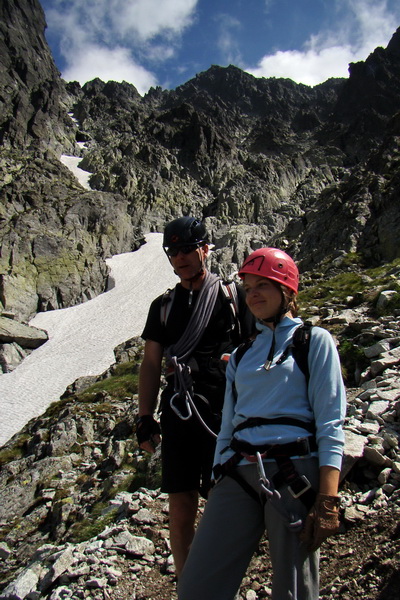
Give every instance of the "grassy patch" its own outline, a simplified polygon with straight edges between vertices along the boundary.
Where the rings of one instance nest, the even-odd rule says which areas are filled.
[[[112,376],[103,380],[97,382],[82,392],[77,397],[77,399],[82,402],[87,402],[94,401],[99,392],[103,392],[114,398],[121,398],[138,393],[138,374],[134,370],[134,363],[124,363],[116,367]]]
[[[328,279],[321,280],[308,286],[299,292],[299,304],[305,306],[309,304],[315,305],[320,307],[333,301],[344,302],[347,296],[361,295],[362,300],[370,303],[372,307],[379,293],[384,290],[393,289],[400,292],[398,280],[394,274],[399,272],[400,266],[400,259],[396,259],[391,263],[375,268],[360,270],[355,266],[355,270],[340,273]],[[400,298],[396,297],[390,303],[387,308],[387,314],[400,307]]]
[[[15,460],[17,460],[23,457],[23,452],[21,447],[14,447],[10,448],[6,448],[0,451],[0,467],[11,462]]]
[[[25,434],[21,434],[17,439],[16,443],[12,446],[3,448],[0,452],[0,468],[4,465],[15,460],[22,458],[25,454],[24,447],[26,442],[29,438],[29,436]]]
[[[70,528],[68,537],[70,542],[75,543],[84,542],[98,535],[109,525],[115,521],[117,515],[118,509],[116,508],[110,511],[106,514],[102,516],[102,512],[108,506],[104,503],[99,503],[94,506],[91,516],[79,522],[74,523]]]
[[[300,304],[313,304],[317,306],[322,306],[328,302],[332,302],[332,299],[343,300],[348,296],[365,291],[365,285],[361,274],[350,272],[345,272],[327,280],[319,283],[299,292],[299,300]]]
[[[344,378],[347,383],[353,383],[353,377],[357,368],[362,371],[369,365],[369,361],[365,356],[363,348],[353,343],[351,339],[343,339],[340,344],[338,350],[342,367],[343,375]]]

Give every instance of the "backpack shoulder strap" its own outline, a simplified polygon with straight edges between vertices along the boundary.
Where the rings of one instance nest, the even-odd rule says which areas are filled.
[[[231,281],[224,281],[220,280],[220,287],[225,296],[229,302],[232,311],[234,323],[236,323],[239,330],[239,337],[240,335],[240,331],[239,308],[239,302],[237,288],[235,282]]]
[[[250,339],[242,343],[237,347],[235,355],[235,360],[236,368],[237,368],[240,362],[246,351],[250,348],[254,341],[254,339]]]
[[[296,329],[293,336],[293,341],[292,350],[293,356],[298,366],[305,376],[308,385],[310,375],[308,363],[308,357],[312,330],[312,326],[309,322],[305,322],[304,324]]]
[[[239,303],[237,290],[235,282],[231,281],[224,281],[220,280],[220,286],[226,298],[230,301],[234,315],[237,316],[239,315]]]
[[[292,342],[285,350],[277,364],[285,360],[290,350],[292,351],[294,359],[306,378],[307,384],[308,384],[310,374],[309,373],[308,358],[312,326],[308,321],[294,331]],[[236,351],[236,367],[237,367],[244,354],[251,346],[254,340],[255,339],[251,339],[239,345]]]
[[[239,345],[236,350],[235,355],[235,362],[236,370],[240,362],[246,351],[250,348],[254,341],[254,339],[249,339]],[[235,382],[233,379],[232,384],[232,391],[235,403],[236,403],[237,399],[237,392],[235,384]]]
[[[160,311],[160,320],[162,325],[165,326],[172,306],[175,293],[175,288],[168,288],[164,293],[162,297]]]

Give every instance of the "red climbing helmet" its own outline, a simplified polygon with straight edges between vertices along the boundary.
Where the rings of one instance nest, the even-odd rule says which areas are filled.
[[[292,258],[284,252],[275,248],[261,248],[251,253],[245,260],[241,268],[238,273],[239,277],[243,279],[245,274],[252,274],[271,279],[280,283],[292,290],[297,294],[298,293],[299,275],[298,269]]]

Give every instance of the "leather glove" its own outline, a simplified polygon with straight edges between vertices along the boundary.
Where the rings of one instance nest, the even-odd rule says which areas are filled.
[[[334,496],[318,493],[314,504],[306,518],[305,524],[300,536],[301,541],[305,544],[309,552],[313,552],[319,548],[323,541],[337,532],[339,528],[339,505],[340,501],[338,496]]]
[[[136,434],[139,446],[145,442],[150,442],[155,446],[158,441],[158,437],[162,433],[159,425],[152,415],[144,415],[137,418],[136,423]],[[153,436],[157,436],[157,442],[155,443]]]

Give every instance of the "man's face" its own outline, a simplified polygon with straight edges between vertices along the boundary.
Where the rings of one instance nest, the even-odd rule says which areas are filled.
[[[198,248],[194,245],[190,252],[186,253],[179,251],[176,256],[170,256],[169,259],[174,270],[181,280],[191,280],[197,275],[201,269],[205,259],[208,254],[208,245],[205,245]]]

